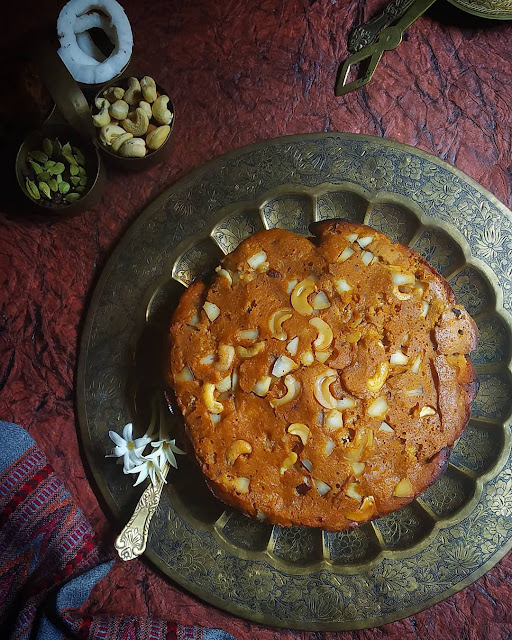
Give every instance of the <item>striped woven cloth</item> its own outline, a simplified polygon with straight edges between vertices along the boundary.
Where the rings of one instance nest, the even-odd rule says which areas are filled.
[[[13,640],[62,640],[71,638],[102,640],[234,640],[233,636],[221,630],[180,625],[164,620],[127,615],[117,616],[102,615],[85,617],[78,614],[78,609],[87,599],[94,585],[108,574],[113,562],[101,557],[95,542],[93,531],[40,450],[25,430],[14,424],[0,421],[0,561],[0,621],[1,637]]]

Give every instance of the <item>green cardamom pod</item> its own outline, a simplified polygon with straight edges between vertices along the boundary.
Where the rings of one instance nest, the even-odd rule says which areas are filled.
[[[56,180],[58,184],[62,181],[62,176],[61,174],[57,174],[56,176]]]
[[[49,172],[45,170],[44,170],[37,174],[37,179],[38,181],[47,182],[51,179],[51,176]]]
[[[85,191],[85,187],[83,186],[76,186],[75,189],[76,192],[81,193]]]
[[[70,179],[71,185],[72,183],[75,187],[76,186],[80,184],[80,177],[78,176],[71,176]]]
[[[79,169],[78,165],[71,165],[70,168],[70,174],[73,176],[77,176],[79,173]]]
[[[51,193],[49,185],[45,182],[40,182],[38,186],[40,191],[49,199],[51,200]]]
[[[68,182],[64,181],[63,181],[59,183],[58,188],[61,194],[67,194],[70,190],[70,185]]]
[[[85,165],[85,158],[81,151],[77,148],[73,146],[73,152],[76,159],[79,165]]]
[[[49,168],[49,172],[53,175],[62,174],[65,169],[65,165],[60,162],[56,162],[53,166]]]
[[[59,188],[58,184],[55,178],[53,178],[49,180],[48,184],[50,188],[51,191],[56,192]]]
[[[62,149],[62,146],[59,140],[56,138],[53,142],[53,151],[52,156],[54,159],[58,159],[60,157]]]
[[[68,142],[62,148],[61,154],[70,164],[75,165],[78,163],[72,153],[71,146]]]
[[[44,166],[44,169],[48,169],[56,164],[57,163],[53,160],[49,160],[45,162],[43,166]]]
[[[34,150],[34,151],[29,152],[29,156],[38,162],[43,163],[43,164],[48,160],[48,156],[43,152],[38,150]]]
[[[68,203],[72,203],[79,199],[81,195],[75,192],[69,192],[64,198],[64,200]]]
[[[53,145],[50,139],[46,138],[44,138],[42,142],[42,146],[44,151],[47,155],[49,157],[51,157],[53,152]]]
[[[33,169],[36,175],[40,174],[43,170],[42,167],[38,163],[31,159],[28,160],[29,163]]]
[[[80,183],[81,186],[86,186],[88,181],[87,177],[86,176],[81,178]]]
[[[40,200],[40,193],[38,188],[35,183],[28,178],[26,178],[26,187],[28,192],[30,196],[36,200]]]

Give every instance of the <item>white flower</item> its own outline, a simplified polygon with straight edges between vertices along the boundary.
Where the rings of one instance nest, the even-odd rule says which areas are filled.
[[[163,439],[155,442],[151,442],[152,447],[157,448],[154,452],[158,458],[160,467],[163,467],[166,461],[172,466],[177,469],[177,462],[174,454],[185,455],[185,452],[175,445],[175,440]]]
[[[143,456],[143,462],[140,464],[130,469],[130,473],[139,473],[139,476],[133,486],[137,486],[139,484],[149,476],[150,480],[154,486],[157,482],[157,477],[166,484],[166,480],[162,473],[160,466],[158,452],[154,452],[146,456]]]
[[[142,453],[147,444],[152,440],[147,434],[140,438],[133,440],[133,423],[127,423],[124,428],[122,437],[114,431],[109,431],[109,436],[116,446],[112,454],[106,457],[116,457],[123,458],[123,469],[124,473],[128,473],[132,471],[134,467],[140,464],[143,458]]]

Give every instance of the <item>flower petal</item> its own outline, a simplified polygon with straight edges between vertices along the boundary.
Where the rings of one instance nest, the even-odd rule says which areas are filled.
[[[142,458],[143,452],[145,448],[145,444],[144,446],[134,448],[131,452],[135,457]]]
[[[168,446],[165,452],[165,456],[170,465],[177,469],[177,462],[174,454],[171,448],[169,447]]]
[[[139,475],[136,481],[133,486],[136,486],[145,480],[148,476],[148,470],[147,465],[144,465],[140,470]]]
[[[127,423],[129,424],[126,424],[123,430],[123,437],[126,442],[133,440],[133,424],[131,423]]]
[[[166,479],[163,474],[161,469],[160,466],[156,465],[154,465],[154,468],[156,472],[156,474],[163,483],[166,484]]]
[[[128,452],[128,450],[125,443],[123,443],[123,445],[116,446],[113,451],[113,455],[119,457],[123,456],[124,455]]]
[[[124,439],[118,434],[114,431],[110,430],[109,432],[109,436],[114,443],[119,446],[124,445],[122,444],[126,445],[126,443]]]
[[[134,447],[137,448],[145,448],[146,445],[151,442],[151,439],[145,436],[142,437],[134,440],[133,441]]]
[[[140,465],[145,463],[145,462],[142,456],[138,456],[133,455],[133,451],[130,455],[130,466],[133,467],[140,466]]]
[[[175,440],[171,440],[169,444],[170,447],[173,452],[182,455],[186,455],[186,452],[181,449],[175,444]]]
[[[124,473],[130,473],[131,471],[136,465],[132,459],[132,458],[129,451],[127,451],[124,456],[123,461],[123,469]]]

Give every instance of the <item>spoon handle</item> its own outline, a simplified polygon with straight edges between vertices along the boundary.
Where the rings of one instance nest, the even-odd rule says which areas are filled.
[[[158,506],[165,478],[169,469],[169,465],[167,462],[162,470],[162,479],[157,477],[156,484],[150,483],[143,493],[136,506],[133,514],[129,521],[115,541],[115,547],[121,559],[125,561],[131,560],[139,556],[145,551],[148,537],[150,522]]]
[[[351,33],[348,40],[348,50],[352,53],[356,53],[364,47],[374,43],[378,38],[383,29],[402,16],[414,0],[392,0],[381,13],[354,29]]]
[[[340,67],[338,79],[335,88],[335,96],[341,96],[364,86],[371,80],[384,52],[393,50],[401,43],[403,32],[431,6],[437,0],[414,0],[409,7],[392,26],[385,28],[380,34],[378,42],[364,47],[356,53],[349,56]],[[359,71],[363,71],[354,80],[348,81],[349,73],[355,65],[359,65]]]

